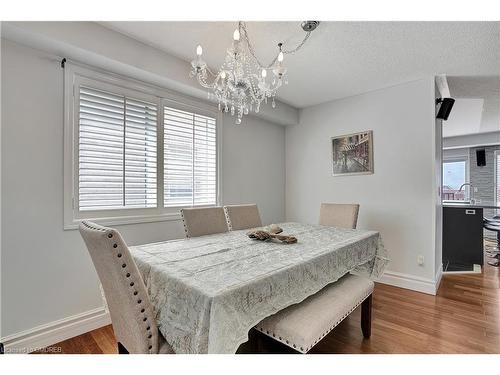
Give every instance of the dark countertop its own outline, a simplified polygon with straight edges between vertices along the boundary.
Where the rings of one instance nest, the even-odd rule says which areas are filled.
[[[500,205],[493,202],[487,202],[475,203],[473,204],[464,202],[456,203],[448,202],[444,202],[442,203],[443,207],[449,207],[470,208],[474,208],[495,209],[499,209],[500,211]]]

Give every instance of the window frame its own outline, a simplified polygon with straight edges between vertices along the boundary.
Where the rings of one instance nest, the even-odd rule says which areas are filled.
[[[222,201],[221,176],[222,130],[223,122],[221,113],[208,103],[166,89],[124,76],[74,63],[67,62],[64,69],[64,190],[64,214],[63,224],[65,230],[77,229],[80,221],[86,219],[94,221],[104,225],[117,225],[176,220],[181,220],[179,209],[187,206],[171,207],[164,207],[163,120],[165,102],[169,106],[215,118],[216,122],[216,206]],[[79,94],[81,85],[103,90],[156,104],[157,110],[157,206],[150,208],[121,208],[101,210],[90,210],[80,211],[78,206],[79,178]]]
[[[452,156],[444,158],[443,157],[442,165],[443,163],[442,172],[442,186],[444,186],[444,166],[446,163],[461,162],[465,162],[465,182],[463,183],[470,183],[470,157],[467,155],[463,155],[459,156]],[[470,197],[470,187],[471,186],[467,185],[464,190],[466,195]],[[455,200],[444,200],[443,198],[443,202],[449,203],[450,202],[463,202],[465,201]]]

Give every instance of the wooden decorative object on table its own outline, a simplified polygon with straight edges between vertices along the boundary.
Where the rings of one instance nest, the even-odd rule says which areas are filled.
[[[293,236],[281,235],[278,233],[282,233],[283,230],[275,224],[272,224],[266,228],[254,230],[247,233],[249,238],[263,241],[267,241],[275,239],[287,244],[297,243],[297,239]]]

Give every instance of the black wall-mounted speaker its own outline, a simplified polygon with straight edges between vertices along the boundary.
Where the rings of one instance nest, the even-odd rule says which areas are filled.
[[[440,106],[436,116],[437,119],[447,120],[450,114],[452,109],[455,102],[455,99],[451,98],[439,98],[441,99],[436,99],[436,105],[440,103]]]
[[[476,152],[477,166],[483,167],[481,166],[486,166],[486,159],[485,150],[483,149],[479,150],[476,150]]]

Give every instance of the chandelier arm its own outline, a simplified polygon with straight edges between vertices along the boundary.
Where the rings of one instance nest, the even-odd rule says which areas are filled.
[[[271,63],[266,66],[258,59],[256,55],[253,47],[249,39],[248,33],[247,31],[245,22],[240,21],[239,24],[240,34],[242,34],[246,43],[246,44],[251,55],[259,67],[259,68],[264,69],[269,69],[275,63],[277,59],[277,54],[276,56],[272,61]]]
[[[285,54],[292,54],[296,52],[302,48],[302,47],[306,42],[310,36],[311,35],[311,31],[307,32],[304,38],[299,45],[295,48],[291,50],[283,50],[281,51]]]
[[[213,89],[215,86],[215,82],[211,83],[211,84],[207,81],[205,79],[201,74],[196,74],[197,80],[200,85],[206,88],[208,88]]]
[[[251,55],[254,59],[258,66],[262,69],[268,69],[272,67],[276,62],[278,58],[279,52],[274,58],[268,65],[263,64],[257,57],[254,49],[250,41],[247,30],[245,22],[241,21],[239,23],[240,34],[243,35],[249,51]],[[282,54],[292,54],[296,52],[301,49],[308,39],[310,37],[311,31],[308,31],[303,39],[294,49],[288,50],[281,49]]]
[[[217,77],[218,74],[213,73],[209,67],[207,65],[205,69],[214,77]]]

